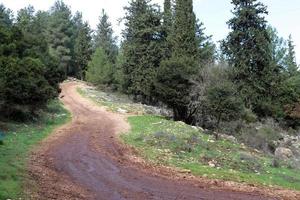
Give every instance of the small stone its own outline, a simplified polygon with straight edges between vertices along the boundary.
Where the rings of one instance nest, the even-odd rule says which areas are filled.
[[[118,108],[117,111],[119,113],[124,114],[128,113],[128,111],[124,109],[120,108]]]

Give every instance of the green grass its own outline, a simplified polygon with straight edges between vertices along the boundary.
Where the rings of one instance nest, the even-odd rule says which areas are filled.
[[[127,118],[132,128],[130,133],[120,136],[124,142],[137,148],[143,158],[155,164],[177,167],[183,169],[190,170],[192,174],[210,178],[235,181],[268,186],[278,186],[296,190],[300,190],[300,176],[299,171],[282,167],[280,168],[272,168],[272,158],[262,153],[258,152],[253,149],[225,140],[214,141],[213,137],[202,133],[198,130],[181,122],[170,121],[158,116],[134,116]],[[215,166],[209,166],[209,163],[213,163]]]
[[[5,136],[3,145],[0,145],[0,199],[15,199],[20,198],[24,196],[23,191],[23,185],[26,178],[26,165],[29,153],[32,148],[40,141],[47,136],[57,127],[67,122],[71,118],[70,115],[62,106],[58,101],[52,101],[49,105],[45,112],[41,116],[41,117],[34,122],[30,123],[22,123],[4,122],[0,122],[0,127],[5,129],[6,136]]]
[[[121,136],[121,139],[126,143],[136,148],[142,157],[146,160],[152,163],[161,165],[170,166],[190,171],[192,174],[209,178],[227,180],[269,186],[278,186],[296,190],[300,190],[300,173],[296,170],[285,167],[276,168],[272,167],[273,158],[257,151],[240,144],[225,140],[221,140],[215,141],[212,136],[201,133],[198,129],[180,122],[176,122],[165,119],[159,116],[143,115],[139,116],[132,116],[127,119],[132,128],[130,132]],[[108,93],[94,89],[82,89],[78,88],[78,92],[82,95],[91,99],[100,105],[105,106],[108,110],[115,111],[119,108],[127,110],[131,113],[147,114],[141,105],[133,103],[127,98],[121,95],[112,93]],[[210,163],[216,165],[213,167],[208,165]]]

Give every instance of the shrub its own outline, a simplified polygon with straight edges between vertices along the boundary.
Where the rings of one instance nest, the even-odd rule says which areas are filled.
[[[2,81],[1,86],[2,84],[1,90],[3,102],[1,109],[4,113],[4,115],[9,116],[14,118],[19,116],[23,114],[34,114],[34,112],[44,106],[48,101],[48,100],[53,98],[57,95],[57,91],[52,88],[47,81],[44,76],[44,66],[39,59],[33,59],[28,57],[23,59],[12,58],[8,58],[3,61],[1,67],[3,70],[1,79]]]
[[[224,82],[223,84],[212,86],[212,87],[208,89],[207,100],[208,98],[208,108],[212,116],[216,119],[216,123],[217,127],[219,127],[220,121],[227,121],[234,120],[240,118],[242,112],[244,108],[241,99],[236,96],[236,90],[234,86],[231,82]]]
[[[233,83],[229,80],[228,75],[228,71],[226,67],[218,65],[212,65],[208,66],[204,66],[199,72],[199,73],[193,81],[193,85],[192,90],[190,96],[191,100],[189,106],[190,113],[193,113],[193,123],[205,128],[213,129],[217,128],[222,121],[231,121],[236,120],[240,118],[242,114],[244,109],[243,104],[241,100],[236,94],[236,89]]]
[[[261,122],[254,123],[246,125],[241,129],[239,137],[239,140],[254,148],[262,150],[269,153],[274,153],[274,152],[277,147],[276,145],[277,145],[275,141],[279,140],[283,136],[281,134],[285,132],[280,128],[279,124],[275,122],[272,118],[268,118]]]

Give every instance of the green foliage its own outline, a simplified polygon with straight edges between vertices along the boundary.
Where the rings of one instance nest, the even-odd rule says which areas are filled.
[[[54,70],[50,72],[48,70],[56,64],[49,61],[52,59],[48,51],[48,45],[45,36],[45,31],[40,28],[42,19],[41,14],[35,16],[33,7],[24,8],[19,11],[16,23],[9,23],[8,19],[11,17],[6,9],[2,6],[1,22],[7,22],[0,25],[0,32],[6,36],[1,38],[2,42],[0,49],[0,66],[1,70],[0,77],[0,109],[3,114],[2,116],[8,116],[14,119],[24,119],[29,115],[34,114],[37,110],[41,108],[51,99],[57,96],[59,91],[58,84],[61,80],[60,76],[56,76],[61,73]],[[55,74],[56,77],[51,76]]]
[[[123,33],[124,41],[122,45],[124,59],[123,66],[124,84],[123,88],[129,93],[134,95],[136,97],[140,97],[137,99],[150,103],[153,99],[154,83],[156,75],[161,59],[161,44],[160,46],[161,38],[160,34],[161,32],[161,15],[157,7],[150,4],[148,0],[135,0],[130,2],[129,6],[124,9],[126,9],[125,24],[126,27]]]
[[[110,62],[114,64],[116,62],[116,58],[118,54],[118,48],[116,44],[116,42],[117,38],[113,36],[113,32],[111,23],[109,22],[109,18],[107,14],[106,14],[104,10],[103,9],[101,15],[99,19],[99,23],[97,27],[96,34],[94,38],[94,49],[101,48],[103,49],[110,60]]]
[[[102,48],[97,48],[95,52],[92,56],[92,58],[88,65],[88,67],[86,73],[86,80],[96,85],[100,85],[104,84],[105,85],[109,85],[113,83],[114,81],[114,77],[113,75],[115,71],[114,66],[105,52]]]
[[[296,64],[295,49],[294,51],[295,45],[294,46],[293,41],[291,35],[290,35],[287,42],[288,44],[288,52],[285,58],[286,69],[289,75],[289,76],[293,76],[298,73],[299,73],[297,63]]]
[[[234,17],[227,23],[232,30],[226,39],[223,43],[223,50],[232,66],[232,79],[237,86],[239,92],[246,106],[251,109],[260,116],[273,116],[276,112],[272,104],[278,100],[278,92],[282,82],[281,70],[279,66],[273,62],[272,58],[271,43],[271,39],[266,26],[266,22],[264,16],[267,12],[266,6],[256,0],[233,0],[234,9],[233,11]]]
[[[174,23],[173,28],[170,34],[170,38],[169,40],[171,44],[172,52],[172,56],[176,57],[180,57],[185,56],[190,58],[191,59],[195,58],[197,54],[198,46],[196,36],[196,19],[195,15],[193,11],[193,1],[191,0],[176,0],[175,11]]]
[[[70,8],[61,0],[57,0],[53,6],[50,11],[50,15],[48,21],[48,40],[50,47],[50,54],[58,61],[59,67],[64,69],[66,75],[73,70],[71,69],[72,47],[72,41],[71,39],[73,35],[73,26],[71,18],[72,17]]]
[[[26,113],[33,114],[34,111],[42,107],[47,103],[49,99],[53,98],[56,94],[55,90],[48,83],[44,76],[44,67],[40,60],[27,57],[23,59],[9,58],[5,60],[1,64],[1,68],[5,70],[2,72],[3,77],[0,77],[3,82],[2,94],[5,107],[2,107],[2,109],[7,116],[18,118],[20,116],[12,116],[15,114]]]
[[[199,22],[199,20],[197,20],[196,25],[196,36],[198,47],[198,54],[197,58],[199,63],[201,64],[205,64],[212,63],[214,62],[216,58],[215,53],[216,46],[215,45],[211,40],[211,37],[213,36],[208,36],[204,34],[205,29],[204,24]]]
[[[238,119],[240,118],[242,113],[244,109],[243,107],[243,103],[240,98],[236,95],[237,92],[234,85],[230,82],[225,82],[219,85],[216,85],[208,89],[208,97],[207,95],[208,103],[208,108],[211,115],[215,117],[217,122],[217,126],[219,126],[220,121],[228,121]]]
[[[157,74],[156,89],[158,99],[166,104],[174,110],[174,118],[177,120],[183,120],[191,124],[191,115],[189,114],[188,105],[190,101],[189,92],[192,85],[191,82],[191,78],[197,71],[197,67],[196,58],[198,50],[196,35],[196,19],[193,10],[193,2],[189,0],[187,1],[179,0],[176,1],[174,23],[172,30],[168,35],[167,41],[168,41],[171,48],[171,57],[162,61]]]
[[[76,77],[82,80],[85,76],[85,72],[87,68],[88,62],[90,61],[92,52],[92,45],[91,41],[92,39],[91,34],[91,30],[88,23],[82,21],[82,17],[81,13],[77,13],[77,16],[73,18],[75,18],[75,28],[77,33],[76,33],[75,37],[73,53],[73,65],[71,74]]]
[[[118,55],[116,59],[116,62],[115,66],[116,70],[114,74],[114,80],[116,89],[121,92],[125,93],[126,91],[125,87],[124,89],[125,82],[125,78],[123,72],[123,65],[125,61],[125,58],[123,52],[123,50],[122,47],[119,51]]]
[[[191,172],[192,174],[206,177],[216,179],[228,180],[253,184],[270,185],[275,185],[287,188],[300,190],[300,186],[299,182],[300,178],[297,170],[289,169],[282,167],[276,168],[272,167],[272,157],[258,152],[251,148],[246,147],[237,143],[233,143],[223,139],[215,141],[212,137],[202,133],[198,130],[181,122],[169,121],[157,116],[135,116],[127,118],[132,128],[129,133],[121,136],[125,143],[129,144],[136,148],[140,156],[149,161],[161,165],[165,165],[182,169],[181,171]],[[272,136],[269,129],[263,127],[260,134]],[[209,163],[214,163],[214,167],[209,166]]]
[[[190,80],[191,74],[195,73],[194,67],[195,69],[195,63],[191,60],[185,57],[179,58],[175,58],[173,57],[170,59],[162,62],[158,72],[157,77],[156,91],[158,94],[158,98],[169,106],[174,109],[174,118],[177,120],[185,120],[190,121],[192,116],[190,116],[188,109],[188,105],[190,101],[189,92],[190,87],[191,88],[192,84]]]
[[[270,36],[271,41],[270,46],[271,44],[272,58],[273,62],[277,65],[283,68],[284,68],[285,64],[284,62],[287,51],[286,45],[286,41],[282,37],[278,36],[278,33],[276,29],[270,26],[268,26],[267,29],[268,33]]]
[[[228,67],[218,64],[210,64],[202,67],[193,79],[193,85],[189,95],[191,99],[189,106],[189,111],[192,115],[193,123],[205,128],[211,129],[222,128],[219,126],[220,122],[226,122],[234,120],[241,118],[244,112],[244,108],[243,103],[241,99],[237,93],[236,87],[229,78]]]

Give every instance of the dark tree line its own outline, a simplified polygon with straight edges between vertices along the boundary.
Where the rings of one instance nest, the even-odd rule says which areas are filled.
[[[265,18],[268,13],[266,7],[257,0],[232,0],[234,17],[227,22],[231,32],[221,43],[219,51],[211,40],[211,36],[206,35],[204,26],[193,13],[193,0],[165,0],[163,9],[148,0],[130,0],[128,6],[124,8],[126,13],[123,19],[125,25],[119,45],[115,36],[107,13],[103,10],[100,14],[99,23],[94,33],[87,23],[83,21],[82,14],[78,12],[72,15],[70,8],[62,1],[56,1],[48,12],[39,11],[35,12],[31,6],[20,10],[14,19],[11,12],[2,5],[0,11],[0,67],[0,107],[3,112],[9,114],[24,111],[33,112],[58,95],[59,91],[58,84],[68,76],[84,79],[97,85],[104,85],[132,96],[136,101],[157,105],[166,105],[174,111],[174,119],[207,127],[218,127],[221,122],[239,119],[248,120],[253,114],[259,118],[272,117],[279,120],[292,119],[288,112],[298,103],[300,92],[299,87],[300,81],[293,43],[291,36],[287,41],[279,37],[275,29],[269,26]]]

